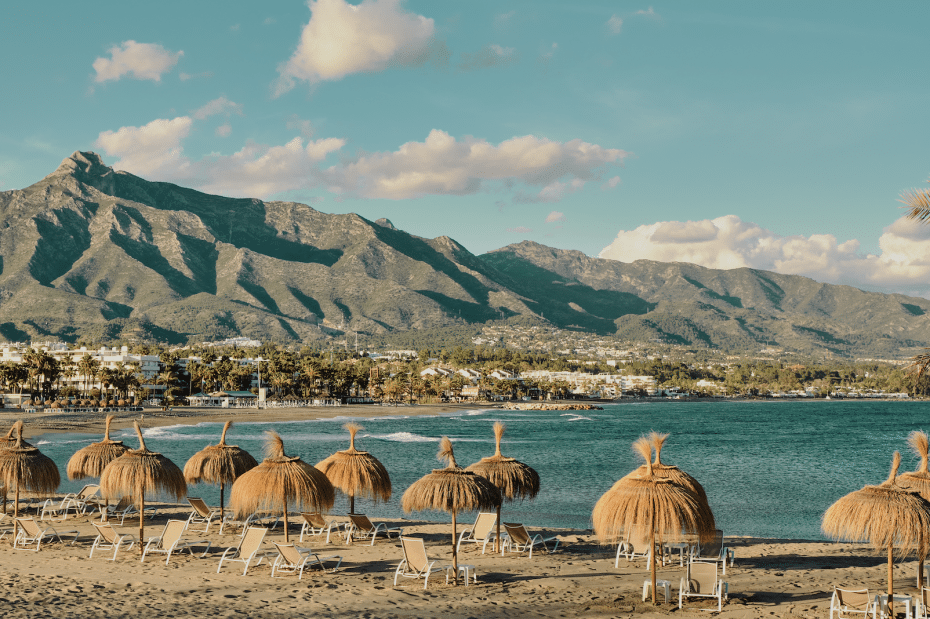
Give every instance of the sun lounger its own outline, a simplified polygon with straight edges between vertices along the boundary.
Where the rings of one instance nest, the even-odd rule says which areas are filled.
[[[243,531],[251,526],[265,525],[269,530],[273,530],[277,525],[279,518],[275,516],[266,515],[255,513],[249,515],[243,519],[236,519],[232,513],[228,513],[224,518],[220,526],[220,534],[226,534],[228,529],[234,530],[238,529]]]
[[[50,526],[43,528],[36,521],[32,516],[27,518],[15,518],[18,525],[18,532],[13,545],[14,548],[31,550],[38,552],[44,540],[52,538],[57,538],[59,542],[63,542],[60,536],[74,534],[74,538],[71,543],[72,546],[79,535],[79,531],[73,530],[58,532],[54,527]],[[26,548],[33,544],[37,546],[33,549]]]
[[[187,522],[187,530],[195,532],[200,532],[207,533],[213,518],[217,515],[218,511],[212,509],[207,506],[203,499],[195,497],[186,497],[192,508],[192,511]],[[195,528],[201,526],[205,527],[203,529]]]
[[[722,571],[725,576],[728,563],[732,567],[735,557],[735,553],[730,549],[723,545],[723,532],[717,529],[713,541],[707,544],[698,547],[697,553],[690,558],[693,561],[714,562],[722,564]]]
[[[679,609],[681,609],[684,599],[695,597],[716,598],[718,602],[718,612],[722,611],[722,602],[728,597],[728,584],[719,580],[717,573],[717,564],[713,562],[704,562],[694,561],[688,563],[685,576],[680,580],[679,597]]]
[[[350,522],[346,532],[347,541],[351,542],[354,539],[371,539],[372,547],[379,532],[383,533],[389,540],[392,534],[399,538],[403,535],[403,528],[390,528],[384,523],[373,524],[367,515],[357,514],[349,514]]]
[[[528,552],[531,559],[534,546],[540,545],[549,553],[555,552],[559,546],[560,540],[556,536],[545,538],[540,534],[531,536],[526,529],[524,525],[515,523],[503,523],[506,530],[507,536],[502,546],[501,554],[503,555],[508,548],[512,552]],[[556,542],[550,551],[547,543],[552,541]]]
[[[647,559],[646,569],[651,569],[652,554],[649,553],[650,541],[647,531],[640,527],[635,527],[618,546],[615,561],[615,568],[619,568],[619,561],[621,557],[626,558],[628,562],[638,559],[643,558]],[[664,549],[657,548],[663,567],[665,564],[665,558]]]
[[[163,553],[167,555],[165,564],[167,565],[173,553],[186,550],[193,556],[192,546],[207,545],[201,557],[205,556],[211,546],[209,540],[190,540],[182,539],[186,525],[186,521],[173,519],[168,521],[161,535],[157,537],[149,538],[143,551],[142,562],[144,562],[146,556],[151,553]]]
[[[838,619],[849,619],[857,614],[866,617],[871,613],[874,619],[876,613],[876,609],[873,597],[869,593],[868,589],[856,590],[846,590],[835,587],[831,598],[830,609],[830,619],[833,619],[835,612]]]
[[[305,535],[320,536],[325,532],[326,534],[326,544],[330,544],[330,537],[333,530],[337,531],[345,526],[344,523],[340,523],[333,520],[326,520],[320,512],[313,512],[311,513],[301,513],[300,515],[304,522],[301,528],[300,541],[303,542]]]
[[[302,579],[303,570],[308,566],[319,565],[322,571],[327,571],[324,566],[325,561],[338,559],[336,566],[329,571],[334,572],[340,567],[343,556],[332,556],[320,557],[309,548],[299,548],[292,544],[282,544],[273,542],[279,554],[272,566],[272,578],[281,573],[298,574],[298,580]]]
[[[914,614],[915,619],[930,619],[930,588],[922,587],[920,592],[916,597],[915,613]]]
[[[458,553],[463,542],[473,542],[477,544],[482,544],[482,554],[484,554],[488,543],[494,539],[495,535],[495,527],[497,520],[497,514],[492,512],[482,512],[479,513],[473,526],[462,531],[457,542],[456,551]]]
[[[65,495],[64,499],[69,500],[73,503],[76,513],[83,515],[91,513],[101,505],[100,500],[100,486],[96,484],[87,484],[77,493],[70,493]]]
[[[249,526],[244,531],[237,546],[231,547],[226,549],[220,559],[217,571],[219,573],[224,562],[240,562],[244,563],[243,576],[252,565],[253,560],[257,559],[255,566],[259,565],[263,561],[264,557],[261,553],[261,547],[268,530],[267,528],[254,526]]]
[[[434,567],[436,561],[428,561],[423,538],[405,537],[400,538],[403,555],[403,559],[395,570],[394,584],[396,588],[398,578],[401,577],[418,579],[424,577],[424,591],[427,587],[429,574],[438,571],[445,570],[446,566]],[[448,583],[448,570],[446,579]]]
[[[126,519],[139,515],[139,510],[135,507],[133,497],[129,496],[123,496],[117,504],[105,507],[106,515],[106,521],[118,518],[120,519],[120,526],[124,525]],[[147,506],[145,509],[146,515],[151,516],[157,515],[157,508]]]
[[[13,531],[12,518],[9,514],[5,513],[0,513],[0,541],[8,534],[12,534]]]
[[[118,534],[109,523],[95,523],[92,524],[98,533],[93,543],[90,553],[92,559],[95,549],[113,549],[113,556],[109,560],[114,561],[121,546],[124,542],[129,542],[125,549],[130,550],[133,546],[135,542],[135,537],[130,534]]]

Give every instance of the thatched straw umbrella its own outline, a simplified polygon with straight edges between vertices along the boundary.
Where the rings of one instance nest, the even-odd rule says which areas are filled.
[[[897,477],[896,483],[903,488],[916,491],[926,500],[930,501],[930,471],[928,471],[928,452],[930,452],[930,441],[926,432],[915,430],[908,435],[908,443],[912,450],[921,460],[918,470],[903,473]],[[924,569],[925,555],[920,554],[917,576],[917,586],[920,587]]]
[[[451,441],[445,435],[441,440],[437,458],[448,463],[446,468],[435,470],[416,481],[404,492],[401,503],[402,509],[406,512],[426,510],[437,510],[450,512],[452,516],[452,561],[456,584],[458,571],[457,561],[456,516],[459,511],[496,508],[501,502],[500,491],[489,481],[483,477],[459,467],[455,460]]]
[[[265,461],[241,475],[233,484],[229,504],[239,517],[262,511],[282,511],[286,544],[289,540],[288,531],[288,505],[292,503],[299,509],[322,511],[332,508],[335,498],[334,488],[326,476],[314,467],[297,457],[286,456],[283,441],[276,432],[268,431],[267,436]]]
[[[221,519],[224,515],[224,493],[225,485],[232,483],[242,474],[258,465],[254,457],[246,451],[235,445],[227,445],[225,441],[227,432],[234,422],[228,420],[224,425],[219,444],[209,446],[193,455],[186,463],[184,467],[184,473],[185,481],[189,484],[203,482],[220,485],[220,497]]]
[[[355,496],[367,497],[375,500],[388,501],[392,493],[390,477],[384,465],[370,453],[356,450],[354,444],[356,433],[364,428],[355,423],[348,423],[343,426],[350,434],[350,444],[349,449],[335,453],[315,465],[317,469],[324,473],[333,485],[349,497],[349,514],[355,514]]]
[[[880,485],[868,485],[841,498],[828,508],[822,518],[821,530],[830,538],[845,541],[869,541],[878,550],[887,550],[888,564],[888,595],[893,595],[893,552],[896,544],[902,557],[906,556],[911,548],[915,548],[920,556],[926,556],[928,542],[926,534],[930,526],[930,505],[918,493],[901,488],[895,482],[901,458],[899,452],[895,452],[889,477]],[[889,613],[891,613],[892,598],[888,597]]]
[[[102,472],[100,479],[102,493],[106,498],[129,495],[134,497],[136,506],[139,510],[139,544],[141,555],[144,538],[144,517],[145,495],[161,492],[179,500],[186,495],[187,489],[181,469],[169,459],[160,453],[150,451],[146,447],[138,421],[133,423],[141,447],[136,450],[129,450],[109,463]]]
[[[114,416],[108,414],[105,425],[105,433],[103,441],[91,444],[79,450],[69,459],[66,471],[69,479],[74,480],[90,477],[99,478],[107,464],[119,457],[130,449],[120,441],[114,441],[109,438],[110,428]],[[105,499],[105,508],[101,519],[106,520],[106,507],[109,503],[109,499]]]
[[[50,493],[56,490],[60,483],[60,474],[53,460],[43,454],[35,447],[23,441],[22,436],[23,421],[17,421],[15,425],[17,436],[14,444],[0,451],[0,477],[3,481],[5,487],[13,488],[15,492],[14,507],[14,519],[18,514],[18,503],[21,488],[29,492],[40,493]],[[14,522],[13,540],[18,536],[18,523]]]
[[[0,451],[16,444],[16,440],[13,436],[16,428],[16,423],[10,429],[8,433],[5,437],[0,437]],[[0,481],[0,486],[2,489],[3,513],[7,514],[7,486]]]
[[[648,531],[652,556],[651,565],[651,575],[653,604],[656,604],[656,563],[654,551],[658,539],[679,539],[683,533],[697,535],[701,541],[709,541],[714,533],[714,525],[705,520],[703,510],[697,497],[693,492],[655,474],[652,467],[650,443],[644,436],[633,443],[634,448],[644,460],[646,469],[642,475],[621,477],[596,503],[592,515],[595,532],[602,543],[618,543],[623,533],[638,527]]]
[[[538,495],[540,488],[540,479],[538,473],[531,467],[513,458],[503,456],[501,452],[501,442],[506,426],[498,420],[493,426],[496,440],[496,450],[493,456],[485,458],[465,468],[487,479],[500,491],[502,498],[513,501],[517,498],[524,499],[533,499]],[[501,523],[501,502],[497,505],[496,534],[494,550],[498,552],[501,535],[500,531]]]

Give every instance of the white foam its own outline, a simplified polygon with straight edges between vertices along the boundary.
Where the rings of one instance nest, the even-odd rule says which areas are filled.
[[[408,432],[396,432],[391,434],[381,435],[374,435],[376,434],[367,435],[368,437],[378,439],[396,442],[437,442],[439,439],[432,437],[427,437]]]

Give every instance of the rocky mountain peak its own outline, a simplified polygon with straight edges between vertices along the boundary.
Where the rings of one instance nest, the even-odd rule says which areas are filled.
[[[85,176],[102,176],[108,173],[112,173],[113,169],[105,165],[100,155],[93,152],[89,152],[75,151],[72,155],[64,159],[53,174],[59,175],[70,174]]]

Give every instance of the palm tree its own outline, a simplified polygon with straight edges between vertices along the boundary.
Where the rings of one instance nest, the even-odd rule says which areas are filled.
[[[86,353],[78,362],[77,366],[84,380],[84,397],[87,398],[88,384],[90,377],[95,376],[100,366],[100,362],[95,358]]]

